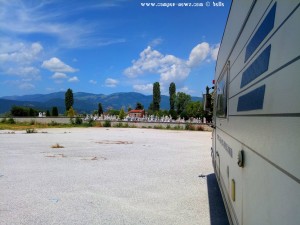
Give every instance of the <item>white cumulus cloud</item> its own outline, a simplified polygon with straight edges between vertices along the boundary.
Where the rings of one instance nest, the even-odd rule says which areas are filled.
[[[48,60],[43,61],[42,66],[44,68],[49,70],[53,72],[67,72],[72,73],[77,71],[77,69],[75,69],[61,61],[61,60],[55,57],[52,58]]]
[[[165,83],[169,83],[175,81],[180,82],[185,79],[188,75],[191,69],[187,65],[185,61],[173,55],[164,55],[148,46],[147,48],[143,50],[140,54],[140,59],[132,61],[132,66],[124,70],[124,74],[130,78],[133,78],[146,73],[151,74],[160,74],[160,82]]]
[[[69,77],[68,82],[79,82],[79,80],[77,76],[74,76],[70,78]]]
[[[167,90],[168,85],[172,82],[174,82],[180,87],[184,87],[184,82],[187,78],[193,68],[198,67],[201,63],[205,62],[206,63],[216,59],[219,47],[219,45],[210,45],[206,42],[202,42],[194,47],[191,51],[187,60],[177,57],[173,55],[165,55],[149,46],[141,52],[138,59],[132,61],[132,65],[124,70],[124,74],[130,78],[135,78],[142,75],[159,75],[160,77],[161,89]],[[149,85],[145,84],[137,84],[133,86],[134,90],[141,91],[145,88],[149,89]]]
[[[133,85],[133,89],[136,91],[146,93],[152,93],[153,89],[153,84],[149,83],[150,84],[144,84],[138,85],[140,84]]]
[[[65,73],[57,72],[56,72],[50,77],[53,79],[67,79],[68,77]]]
[[[193,48],[189,56],[189,60],[187,61],[187,65],[191,67],[193,67],[197,66],[202,62],[209,56],[210,52],[210,47],[208,43],[206,42],[202,42]]]
[[[28,66],[22,67],[22,66],[20,67],[8,68],[6,71],[7,74],[29,79],[36,80],[40,79],[39,71],[40,70],[32,66]]]
[[[164,56],[159,52],[155,50],[153,50],[149,45],[147,48],[143,50],[140,54],[140,58],[137,60],[133,60],[132,63],[134,65],[124,70],[125,75],[131,78],[137,77],[139,75],[143,74],[147,72],[152,73],[157,73],[159,69],[161,62],[161,60]]]
[[[18,88],[25,91],[33,89],[36,87],[30,82],[34,81],[41,80],[40,70],[39,69],[41,54],[43,51],[43,46],[38,42],[28,43],[30,42],[22,42],[14,38],[10,38],[0,37],[0,73],[10,77],[13,80],[9,80],[3,81],[14,88]]]
[[[8,47],[5,48],[6,51],[3,52],[2,53],[0,49],[0,61],[7,62],[12,62],[20,64],[29,64],[36,60],[38,56],[41,52],[43,48],[41,44],[37,42],[35,42],[30,45],[22,43],[17,43],[11,44],[13,43],[6,43],[10,45],[10,48]]]
[[[105,86],[108,87],[116,87],[119,82],[118,80],[110,78],[107,78],[105,81]]]
[[[211,48],[211,56],[213,60],[217,60],[217,58],[219,50],[220,44],[219,44],[215,45],[215,46]]]

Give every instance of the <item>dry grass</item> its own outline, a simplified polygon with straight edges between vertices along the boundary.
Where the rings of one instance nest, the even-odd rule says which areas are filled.
[[[28,128],[27,130],[26,128],[26,133],[30,134],[31,133],[37,133],[37,131],[33,128]]]
[[[51,146],[51,148],[63,148],[65,147],[57,143],[56,144]]]

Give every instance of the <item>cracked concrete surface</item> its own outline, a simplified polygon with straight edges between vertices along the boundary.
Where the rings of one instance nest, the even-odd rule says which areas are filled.
[[[55,128],[39,130],[33,134],[27,134],[23,131],[16,131],[12,133],[0,131],[0,225],[39,224],[81,225],[102,224],[133,224],[196,225],[211,224],[207,185],[205,175],[213,173],[210,156],[211,138],[211,132],[200,132],[146,129],[114,128],[109,129],[99,128],[82,128],[62,129]],[[50,148],[56,144],[65,148]]]

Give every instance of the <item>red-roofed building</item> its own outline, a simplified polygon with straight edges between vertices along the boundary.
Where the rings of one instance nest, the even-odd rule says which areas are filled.
[[[132,110],[128,112],[129,117],[134,118],[143,118],[145,114],[145,110]]]

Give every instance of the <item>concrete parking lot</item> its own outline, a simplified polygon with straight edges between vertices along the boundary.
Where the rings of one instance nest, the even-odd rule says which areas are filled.
[[[48,225],[52,224],[69,225],[111,224],[115,225],[126,224],[200,225],[210,224],[214,225],[228,224],[223,204],[214,176],[210,158],[211,132],[116,128],[82,128],[62,129],[54,128],[40,130],[36,133],[28,134],[24,131],[0,131],[0,225],[39,224]]]

